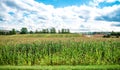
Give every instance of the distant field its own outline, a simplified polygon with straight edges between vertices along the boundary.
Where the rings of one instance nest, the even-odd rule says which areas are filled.
[[[24,38],[33,37],[31,38],[35,37],[42,38],[40,37],[49,38],[53,38],[51,37],[55,38],[54,37],[60,38],[58,37],[81,37],[83,35],[81,34],[29,34],[25,35],[27,34],[21,34],[23,35],[19,34],[17,35],[9,35],[9,37],[26,37]]]
[[[107,38],[97,37],[99,38],[89,37],[91,38],[84,37],[83,38],[81,34],[30,34],[26,35],[16,35],[4,36],[0,36],[0,66],[1,64],[0,68],[5,66],[8,65],[19,66],[23,65],[32,66],[40,65],[44,66],[53,65],[66,65],[69,67],[68,65],[73,66],[73,65],[77,65],[77,67],[85,65],[103,65],[108,65],[107,67],[111,67],[109,65],[113,65],[113,69],[115,65],[116,66],[118,67],[120,64],[120,38]]]

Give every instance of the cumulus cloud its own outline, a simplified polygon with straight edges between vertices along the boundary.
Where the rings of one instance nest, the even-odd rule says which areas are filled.
[[[93,7],[102,7],[100,6],[101,4],[105,6],[109,4],[111,5],[115,4],[113,5],[118,4],[116,2],[120,3],[120,0],[92,0],[89,4]]]
[[[107,11],[103,12],[100,16],[96,16],[96,18],[95,18],[97,20],[109,21],[109,22],[113,22],[114,21],[114,22],[120,22],[120,13],[119,13],[120,12],[120,6],[113,6],[113,7],[108,8],[106,10],[108,10],[108,12]],[[105,9],[105,8],[104,9]],[[110,9],[111,9],[111,10]],[[103,14],[104,13],[104,14]]]
[[[117,5],[109,7],[99,8],[95,6],[94,7],[89,5],[90,6],[85,5],[77,6],[71,6],[60,8],[54,8],[54,6],[50,5],[46,5],[42,3],[39,3],[34,0],[1,0],[0,5],[0,27],[6,29],[10,29],[15,28],[19,30],[23,27],[27,27],[30,30],[34,30],[38,29],[55,27],[57,29],[65,28],[69,28],[72,32],[92,31],[111,31],[113,30],[120,31],[120,28],[118,27],[110,26],[114,23],[115,24],[118,22],[120,22],[120,13],[119,15],[120,9],[120,5]],[[113,0],[95,0],[90,4],[94,3],[98,4],[98,3],[106,1],[109,2],[113,2]]]
[[[120,27],[120,23],[116,23],[118,24],[111,24],[111,26]]]

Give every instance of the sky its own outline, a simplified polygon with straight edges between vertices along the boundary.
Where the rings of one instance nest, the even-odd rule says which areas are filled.
[[[19,30],[23,27],[29,28],[27,29],[30,30],[34,30],[32,31],[38,30],[38,31],[45,28],[51,28],[53,27],[59,30],[63,28],[70,29],[71,32],[99,32],[104,31],[102,32],[111,31],[120,31],[120,0],[0,0],[0,29],[5,30],[10,30],[14,28],[17,30]]]

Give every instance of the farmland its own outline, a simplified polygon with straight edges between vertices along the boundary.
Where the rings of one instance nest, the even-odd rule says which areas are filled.
[[[90,37],[92,38],[83,37],[79,34],[27,34],[25,35],[16,35],[0,36],[0,65],[5,65],[22,66],[26,65],[28,66],[41,65],[39,66],[57,65],[95,65],[120,65],[120,38],[104,38],[100,37],[98,38]]]

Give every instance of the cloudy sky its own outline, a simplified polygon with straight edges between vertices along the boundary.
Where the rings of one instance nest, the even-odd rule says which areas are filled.
[[[30,30],[39,30],[43,28],[49,28],[54,27],[57,29],[68,28],[73,32],[99,31],[120,31],[120,0],[0,0],[0,29],[10,30],[10,29],[14,28],[18,30],[19,30],[23,27],[27,27]]]

